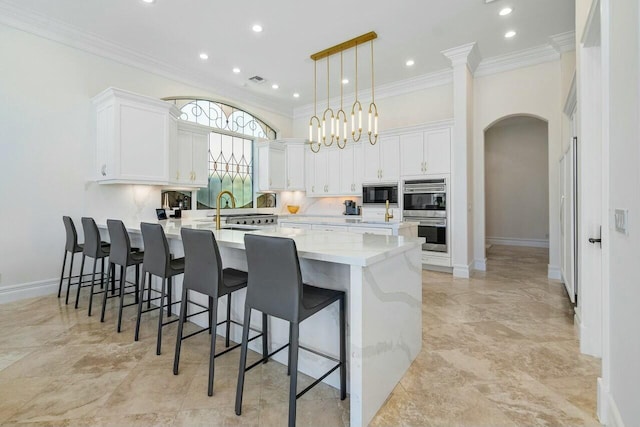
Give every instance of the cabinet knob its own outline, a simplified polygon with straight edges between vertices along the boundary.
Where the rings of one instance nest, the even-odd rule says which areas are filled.
[[[196,171],[192,172],[193,176],[193,181],[197,180],[196,179],[196,172],[194,172]]]
[[[106,164],[103,164],[101,167],[101,172],[102,176],[106,176]]]
[[[311,192],[314,193],[315,192],[315,188],[314,184],[311,188]]]
[[[174,179],[179,180],[179,172],[180,171],[176,172],[176,178]]]

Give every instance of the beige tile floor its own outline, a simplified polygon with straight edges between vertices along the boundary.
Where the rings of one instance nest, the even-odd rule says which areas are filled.
[[[423,348],[418,357],[371,424],[377,426],[569,426],[598,425],[595,415],[596,381],[601,366],[598,359],[580,355],[573,323],[572,309],[561,284],[546,280],[547,250],[493,246],[489,251],[488,272],[466,280],[435,272],[423,272]],[[242,417],[235,416],[233,407],[237,371],[238,351],[216,359],[215,396],[206,396],[208,336],[201,334],[184,343],[179,376],[171,374],[175,325],[166,329],[162,356],[155,356],[154,323],[150,318],[142,324],[142,341],[133,343],[133,313],[126,313],[122,334],[115,333],[113,307],[109,308],[107,323],[101,324],[98,317],[87,318],[85,309],[75,310],[53,296],[0,305],[0,425],[111,426],[180,426],[213,425],[286,426],[288,378],[284,366],[273,361],[248,372]],[[298,401],[298,426],[349,426],[349,402],[339,400],[337,391],[321,383]],[[302,375],[302,387],[312,380]]]

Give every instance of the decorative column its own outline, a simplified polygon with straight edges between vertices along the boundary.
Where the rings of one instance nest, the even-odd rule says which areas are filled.
[[[481,60],[475,42],[443,51],[441,53],[450,60],[453,68],[453,102],[454,124],[452,139],[452,162],[450,199],[450,217],[453,275],[457,277],[468,278],[472,269],[473,251],[473,209],[472,205],[473,195],[473,159],[472,155],[473,139],[473,73]]]

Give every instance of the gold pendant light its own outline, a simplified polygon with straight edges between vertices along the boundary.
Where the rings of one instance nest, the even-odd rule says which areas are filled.
[[[367,130],[369,141],[373,146],[377,141],[378,135],[378,109],[375,103],[374,86],[374,72],[373,41],[378,35],[374,32],[370,32],[311,55],[311,59],[314,60],[314,114],[309,121],[309,140],[313,152],[318,152],[322,144],[326,146],[331,146],[335,140],[339,148],[345,148],[348,140],[347,129],[347,116],[343,108],[343,51],[355,48],[355,99],[351,111],[351,137],[354,142],[359,142],[363,131],[362,120],[362,107],[358,94],[358,45],[370,42],[371,46],[371,68],[372,98],[369,107],[368,128]],[[324,111],[321,122],[317,114],[316,104],[317,76],[316,65],[317,61],[325,57],[327,61],[327,107]],[[340,52],[340,107],[336,114],[330,105],[330,56]],[[317,141],[313,139],[313,129],[317,125]]]

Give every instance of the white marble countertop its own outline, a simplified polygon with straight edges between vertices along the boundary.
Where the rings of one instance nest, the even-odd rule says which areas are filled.
[[[354,226],[380,228],[386,228],[399,229],[407,227],[417,226],[418,222],[412,222],[388,221],[390,222],[369,220],[364,219],[360,216],[346,216],[341,217],[325,216],[297,215],[279,215],[278,218],[279,222],[299,223],[304,224],[335,225]]]
[[[181,239],[180,230],[183,227],[212,230],[220,246],[240,249],[244,249],[244,236],[247,232],[266,235],[292,238],[296,243],[299,255],[302,258],[359,266],[369,266],[396,254],[402,253],[414,248],[420,248],[425,239],[412,237],[362,234],[334,231],[305,230],[271,226],[264,226],[257,230],[233,230],[227,229],[215,230],[215,223],[209,219],[170,219],[159,221],[148,221],[162,224],[168,238]],[[134,233],[140,233],[140,224],[125,223],[128,231]],[[104,224],[100,228],[107,228]]]

